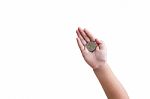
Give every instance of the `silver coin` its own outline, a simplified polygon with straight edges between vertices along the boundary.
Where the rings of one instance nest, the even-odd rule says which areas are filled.
[[[87,49],[91,52],[93,52],[96,48],[97,45],[96,42],[89,42],[85,45]]]

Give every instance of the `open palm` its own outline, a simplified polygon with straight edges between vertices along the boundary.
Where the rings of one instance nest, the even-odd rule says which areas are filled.
[[[98,40],[99,39],[95,39],[90,32],[86,29],[82,29],[79,27],[76,31],[78,37],[77,38],[77,42],[82,54],[82,55],[84,59],[87,63],[88,64],[94,69],[98,68],[102,65],[100,64],[104,64],[106,61],[106,49],[103,42]],[[92,52],[88,51],[88,49],[84,46],[89,42],[94,42],[92,41],[96,42],[97,46],[95,51]]]

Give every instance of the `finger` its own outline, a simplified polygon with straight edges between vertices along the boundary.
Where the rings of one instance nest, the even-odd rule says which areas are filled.
[[[95,40],[98,46],[99,45],[102,43],[102,42],[96,38]]]
[[[81,35],[77,29],[76,31],[77,35],[83,45],[86,45],[86,42]]]
[[[85,28],[84,31],[87,35],[91,41],[95,41],[95,39],[91,33]]]
[[[96,38],[95,40],[100,50],[102,48],[103,44],[104,43]]]
[[[90,39],[89,38],[83,30],[83,28],[82,30],[79,26],[78,30],[79,32],[86,42],[90,42]]]
[[[82,53],[83,49],[84,51],[84,46],[79,38],[76,38],[78,45]]]

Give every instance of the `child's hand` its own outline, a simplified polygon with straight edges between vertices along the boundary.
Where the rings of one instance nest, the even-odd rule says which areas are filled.
[[[86,29],[84,29],[84,30],[79,27],[76,31],[77,35],[78,35],[77,42],[82,54],[84,59],[87,63],[88,64],[94,69],[100,68],[102,65],[103,67],[106,62],[106,49],[103,42],[98,40],[99,39],[95,39],[90,32]],[[96,50],[93,52],[89,52],[87,48],[85,46],[87,42],[91,42],[89,41],[95,41],[97,45]]]

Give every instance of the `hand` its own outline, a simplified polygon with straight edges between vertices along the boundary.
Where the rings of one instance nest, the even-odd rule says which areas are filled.
[[[99,40],[94,38],[90,32],[86,29],[82,29],[79,27],[76,31],[78,37],[77,38],[77,42],[80,49],[83,57],[84,59],[87,63],[88,64],[94,69],[100,68],[102,65],[103,67],[106,62],[106,49],[103,42]],[[96,50],[93,52],[89,52],[87,48],[85,46],[87,42],[91,42],[89,41],[95,41],[97,45]]]

